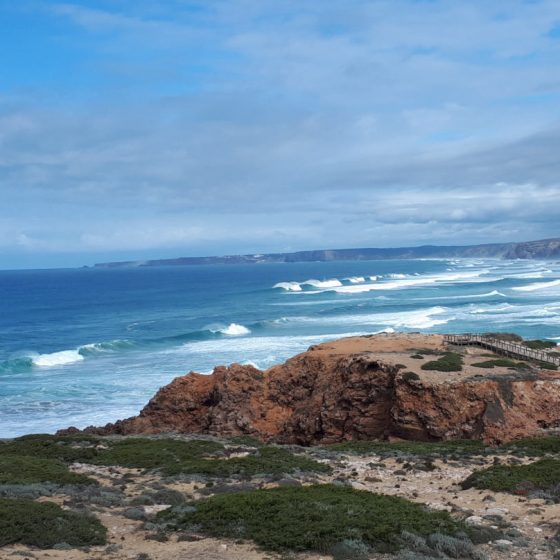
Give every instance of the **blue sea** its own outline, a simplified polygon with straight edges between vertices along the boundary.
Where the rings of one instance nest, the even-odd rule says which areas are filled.
[[[560,342],[560,262],[444,259],[242,265],[165,267],[157,268],[0,271],[0,438],[35,432],[51,432],[63,427],[97,425],[136,414],[157,390],[177,376],[192,371],[209,373],[215,365],[236,362],[268,368],[318,342],[340,337],[386,331],[458,332],[507,331],[533,338],[548,338]]]

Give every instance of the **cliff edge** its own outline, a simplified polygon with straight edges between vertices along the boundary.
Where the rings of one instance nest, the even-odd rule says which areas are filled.
[[[373,336],[348,338],[311,347],[309,350],[265,371],[246,365],[218,366],[210,376],[193,373],[177,378],[157,392],[139,415],[101,428],[87,428],[88,432],[106,434],[200,433],[225,436],[250,435],[265,441],[306,445],[392,437],[420,440],[480,439],[494,444],[541,434],[560,425],[560,373],[522,364],[479,367],[480,363],[488,360],[488,353],[479,348],[454,349],[460,356],[460,371],[433,371],[428,365],[451,350],[439,335],[403,334],[382,334]]]

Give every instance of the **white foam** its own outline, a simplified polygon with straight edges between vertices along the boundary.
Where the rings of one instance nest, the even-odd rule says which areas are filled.
[[[250,334],[251,330],[242,325],[234,323],[230,323],[227,327],[218,330],[222,333],[229,336],[240,336]]]
[[[275,288],[279,288],[283,289],[287,291],[302,291],[302,289],[301,285],[297,282],[279,282],[272,287]]]
[[[378,280],[378,276],[374,275],[370,276],[369,275],[368,279],[373,282],[377,281]]]
[[[460,299],[483,298],[496,296],[507,297],[507,295],[497,290],[493,290],[493,291],[485,293],[479,294],[457,295],[444,295],[436,297],[425,297],[413,298],[413,301],[418,301],[439,300],[446,299],[444,300],[453,299],[451,300]]]
[[[388,277],[395,279],[405,279],[406,277],[406,275],[401,273],[392,273],[394,274],[389,274]],[[448,270],[450,270],[449,268]]]
[[[366,282],[364,277],[353,276],[355,277],[350,277],[349,276],[348,281],[353,284],[358,284]]]
[[[321,280],[310,279],[302,283],[302,285],[309,285],[318,288],[330,288],[335,287],[342,286],[342,284],[339,280],[335,278],[336,279],[327,280],[319,281]]]
[[[84,357],[76,350],[66,350],[47,354],[41,354],[32,357],[33,364],[39,367],[51,367],[70,364],[84,360]]]
[[[310,317],[302,316],[285,318],[285,321],[296,323],[318,324],[325,325],[380,326],[384,324],[385,328],[377,332],[386,332],[390,328],[398,328],[425,329],[444,324],[454,318],[450,316],[445,318],[440,316],[448,312],[448,308],[437,306],[431,308],[408,311],[370,314],[362,314],[346,315],[330,317]]]
[[[559,279],[548,282],[540,282],[529,284],[525,286],[522,286],[511,288],[516,291],[529,292],[560,286],[560,279]]]

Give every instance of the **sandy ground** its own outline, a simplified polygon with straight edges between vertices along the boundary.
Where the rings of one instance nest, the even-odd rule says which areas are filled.
[[[328,462],[335,468],[331,475],[318,477],[320,482],[347,481],[357,489],[399,496],[428,505],[435,510],[445,510],[462,517],[468,516],[477,524],[507,530],[516,529],[518,538],[509,540],[506,533],[503,543],[485,545],[481,547],[490,560],[505,560],[511,558],[542,560],[554,560],[546,541],[553,537],[560,527],[560,504],[547,505],[543,500],[529,499],[508,494],[472,489],[462,491],[457,484],[475,470],[491,465],[496,461],[506,463],[521,460],[502,455],[433,462],[435,470],[423,470],[424,461],[383,458],[374,454],[366,456],[343,455]],[[126,560],[273,560],[290,557],[294,560],[328,560],[330,556],[307,554],[280,556],[261,551],[251,544],[193,536],[184,541],[173,534],[165,543],[153,539],[154,533],[143,529],[143,522],[129,519],[123,515],[125,507],[95,507],[94,510],[109,531],[108,545],[84,550],[33,550],[23,546],[7,546],[0,550],[0,560],[26,557],[47,560],[99,560],[103,559]],[[198,499],[210,493],[204,484],[193,482],[168,482],[155,475],[144,475],[138,470],[110,467],[94,467],[86,465],[75,465],[73,470],[91,475],[107,488],[118,486],[129,499],[137,496],[147,489],[157,485],[181,491],[188,499]],[[58,496],[42,499],[56,502],[64,507],[68,497]],[[142,506],[147,513],[153,513],[167,506]],[[253,482],[262,488],[276,485],[263,480]],[[519,547],[519,536],[526,542]],[[383,554],[372,558],[389,558]]]

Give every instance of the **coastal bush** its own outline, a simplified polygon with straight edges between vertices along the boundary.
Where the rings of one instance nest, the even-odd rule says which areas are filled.
[[[426,370],[433,371],[450,372],[461,371],[463,366],[463,359],[461,355],[453,352],[447,352],[437,360],[427,362],[421,365],[421,369]]]
[[[0,499],[0,546],[17,543],[42,548],[52,548],[55,544],[65,543],[73,547],[95,545],[101,545],[106,543],[106,528],[93,516],[63,510],[58,505],[48,502],[41,503],[28,500],[6,499]]]
[[[400,534],[404,531],[426,537],[434,533],[455,536],[462,528],[447,512],[429,511],[423,506],[399,497],[382,495],[341,486],[329,485],[312,485],[301,487],[286,487],[220,495],[192,503],[188,511],[183,507],[168,509],[158,515],[158,521],[169,529],[186,530],[195,526],[199,532],[215,537],[238,538],[252,540],[263,549],[280,552],[289,551],[315,551],[320,553],[341,552],[341,543],[357,542],[361,543],[358,548],[362,551],[364,545],[376,551],[389,552],[401,548]]]
[[[29,456],[45,458],[58,459],[65,462],[90,462],[98,453],[94,446],[101,440],[96,437],[82,435],[74,436],[57,436],[45,434],[33,434],[0,443],[0,455],[10,455]]]
[[[287,449],[260,444],[245,457],[227,458],[227,451],[224,445],[216,441],[204,440],[194,440],[188,441],[170,438],[144,438],[106,439],[77,436],[61,437],[46,435],[33,435],[0,444],[0,451],[14,457],[20,457],[19,462],[32,465],[31,457],[49,460],[52,462],[41,464],[41,468],[52,474],[58,468],[58,477],[62,482],[62,473],[67,472],[67,484],[83,482],[89,479],[68,472],[64,465],[56,460],[68,463],[77,461],[98,465],[127,467],[161,471],[165,475],[196,474],[219,477],[238,475],[249,477],[258,474],[287,474],[300,471],[315,472],[330,472],[330,467],[308,458],[290,453]],[[40,481],[53,481],[48,476]],[[244,440],[245,444],[250,440]]]
[[[546,436],[548,437],[530,438],[526,438],[514,441],[500,447],[512,453],[516,454],[520,453],[525,455],[538,456],[549,454],[560,454],[560,436]]]
[[[131,438],[114,444],[108,449],[101,452],[94,460],[95,464],[116,465],[133,468],[158,469],[165,475],[196,474],[219,477],[238,475],[249,477],[258,474],[283,474],[297,471],[326,472],[331,471],[328,466],[305,457],[295,455],[280,447],[262,446],[247,456],[228,459],[224,456],[224,446],[218,442],[201,440],[186,441],[166,439]]]
[[[424,356],[420,354],[416,353],[411,355],[410,354],[410,358],[415,359],[424,359]]]
[[[205,440],[198,440],[186,441],[168,438],[163,439],[139,438],[130,438],[121,440],[109,442],[109,448],[100,450],[92,460],[93,463],[110,466],[121,466],[130,468],[157,469],[167,470],[167,467],[201,461],[206,457],[217,456],[224,451],[224,446],[218,442]]]
[[[487,449],[482,441],[476,440],[454,440],[452,441],[429,442],[413,441],[392,442],[382,441],[352,441],[326,446],[325,449],[337,452],[360,455],[375,454],[387,456],[403,455],[428,457],[439,456],[445,456],[453,454],[458,455],[470,455],[484,453]]]
[[[560,486],[560,460],[554,459],[543,459],[526,465],[496,465],[473,473],[461,483],[463,489],[473,488],[485,489],[502,492],[507,492],[526,495],[538,491],[551,491],[556,492],[556,487]]]
[[[414,372],[408,371],[407,371],[402,374],[402,378],[406,381],[415,381],[420,379],[420,376]]]
[[[544,350],[552,348],[556,348],[557,344],[555,342],[547,340],[528,340],[523,342],[524,345],[531,349],[538,350]]]
[[[61,485],[82,484],[96,484],[95,480],[91,479],[84,475],[70,472],[65,464],[55,459],[27,456],[0,455],[0,484],[4,485],[19,484],[24,485],[38,483],[49,483]]]
[[[514,368],[518,367],[522,364],[506,358],[497,358],[499,359],[488,360],[483,362],[473,363],[472,366],[479,368],[486,368],[490,369],[496,367],[501,367]]]
[[[255,453],[244,457],[220,460],[214,460],[202,459],[167,465],[163,468],[163,472],[168,475],[187,474],[202,474],[217,477],[226,477],[234,475],[240,475],[244,477],[249,477],[261,474],[265,475],[278,474],[288,474],[296,472],[310,472],[323,473],[330,472],[331,468],[327,465],[302,456],[295,455],[280,447],[262,446]]]

